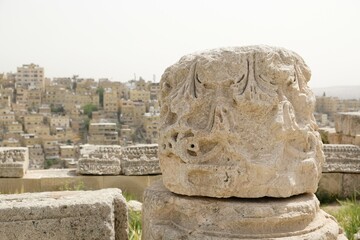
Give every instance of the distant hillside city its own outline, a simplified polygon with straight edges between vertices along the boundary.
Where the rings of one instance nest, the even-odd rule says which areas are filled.
[[[88,143],[98,145],[130,145],[138,143],[156,143],[158,136],[159,108],[157,97],[159,89],[159,84],[139,78],[138,80],[131,80],[125,83],[113,82],[108,79],[86,79],[76,76],[50,79],[45,77],[44,68],[34,64],[27,64],[17,68],[16,73],[6,73],[0,74],[0,122],[2,126],[0,136],[0,147],[29,147],[30,168],[36,168],[42,165],[36,164],[44,161],[50,165],[57,163],[62,159],[76,159],[79,155],[79,145]]]
[[[91,78],[81,78],[75,75],[71,77],[46,78],[44,68],[34,64],[26,64],[17,68],[16,73],[6,73],[0,74],[0,123],[2,127],[0,134],[0,147],[27,147],[29,151],[30,169],[57,167],[66,167],[67,163],[76,161],[79,156],[80,146],[84,144],[103,145],[118,145],[125,146],[143,143],[157,143],[160,109],[157,98],[160,87],[158,83],[141,79],[134,79],[124,83],[111,81],[105,78],[96,80]],[[315,117],[322,130],[324,141],[332,143],[350,143],[360,145],[360,128],[358,134],[356,129],[360,126],[354,128],[355,134],[352,138],[341,137],[342,131],[336,131],[337,121],[342,121],[337,112],[358,112],[352,115],[359,116],[360,106],[360,99],[342,99],[327,96],[324,92],[322,96],[317,97],[317,101]]]

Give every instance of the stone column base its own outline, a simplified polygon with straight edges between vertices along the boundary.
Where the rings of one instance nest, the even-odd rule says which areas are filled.
[[[341,240],[346,238],[341,229],[334,218],[323,211],[319,207],[319,202],[314,194],[305,194],[282,199],[276,198],[243,199],[237,198],[220,199],[205,197],[194,197],[184,196],[172,193],[163,186],[162,181],[158,181],[145,190],[143,208],[143,230],[142,239],[150,240],[155,239],[187,239],[198,240],[209,239],[213,240],[256,239],[279,239],[283,240],[308,239],[314,240],[335,239]]]

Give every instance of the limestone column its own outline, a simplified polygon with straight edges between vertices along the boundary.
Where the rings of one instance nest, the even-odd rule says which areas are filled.
[[[322,145],[313,114],[315,97],[307,85],[311,75],[310,70],[299,55],[285,49],[266,46],[250,46],[217,49],[191,54],[183,57],[175,64],[166,69],[161,79],[160,104],[161,104],[159,150],[159,156],[163,179],[146,190],[144,195],[143,216],[143,239],[346,239],[334,218],[319,209],[319,203],[314,194],[317,188],[324,159]]]

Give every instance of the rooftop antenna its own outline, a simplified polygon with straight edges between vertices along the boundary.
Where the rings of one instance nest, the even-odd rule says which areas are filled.
[[[156,80],[156,75],[154,73],[153,75],[153,80],[154,84]]]

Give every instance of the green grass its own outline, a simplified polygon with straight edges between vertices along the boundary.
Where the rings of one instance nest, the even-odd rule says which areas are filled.
[[[139,240],[141,239],[142,229],[142,223],[141,218],[142,220],[142,216],[141,212],[137,212],[129,210],[129,224],[128,222],[129,228],[129,240]]]
[[[346,235],[349,240],[353,240],[354,238],[354,234],[356,234],[359,230],[360,232],[360,202],[355,198],[357,197],[353,197],[353,198],[338,202],[341,204],[341,208],[338,211],[331,213],[337,220],[346,233]]]
[[[328,201],[333,199],[333,196],[329,197],[330,196],[325,196],[325,204],[321,200],[323,210],[327,211],[330,214],[335,217],[339,224],[344,230],[348,239],[353,240],[355,235],[360,229],[360,203],[357,197],[360,194],[355,192],[353,197],[342,200],[337,200],[332,203],[336,202],[340,205],[337,207],[328,207],[327,205]]]

